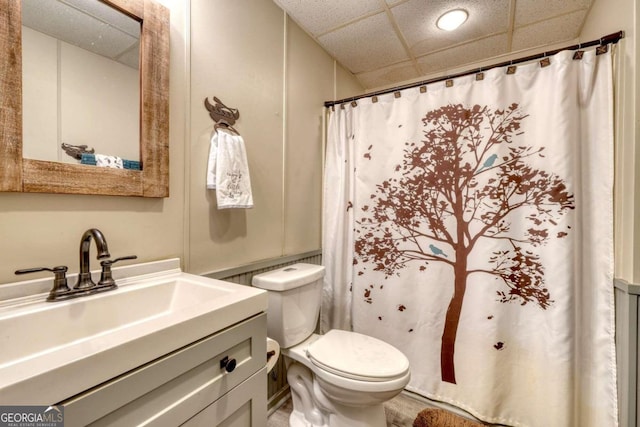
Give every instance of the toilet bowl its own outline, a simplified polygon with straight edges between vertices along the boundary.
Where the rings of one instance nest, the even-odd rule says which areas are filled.
[[[289,359],[287,378],[291,389],[293,401],[293,409],[290,420],[290,426],[295,427],[325,426],[330,427],[386,427],[386,421],[383,403],[400,393],[409,381],[410,377],[408,360],[401,352],[383,341],[357,333],[338,330],[332,330],[324,335],[314,334],[306,340],[298,345],[282,350],[282,354]]]
[[[399,350],[380,340],[358,333],[339,330],[332,330],[324,335],[314,334],[302,343],[282,351],[284,355],[308,368],[317,378],[323,391],[327,397],[337,400],[342,404],[357,407],[381,403],[397,395],[406,385],[410,378],[409,364],[407,359]]]
[[[320,295],[325,267],[308,264],[296,264],[291,266],[254,276],[252,284],[268,291],[269,307],[267,313],[268,335],[278,341],[287,366],[287,379],[292,393],[293,409],[290,419],[290,427],[387,427],[383,403],[400,393],[410,380],[409,362],[405,355],[393,346],[376,338],[354,332],[333,329],[322,335],[315,334],[320,304]]]

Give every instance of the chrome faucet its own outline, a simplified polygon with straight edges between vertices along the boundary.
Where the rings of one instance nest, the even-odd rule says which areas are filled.
[[[90,266],[90,246],[92,239],[95,241],[98,252],[97,259],[105,259],[110,257],[107,243],[103,234],[97,229],[93,228],[85,231],[80,241],[79,258],[80,269],[77,282],[74,288],[80,290],[92,288],[96,286],[91,277]]]

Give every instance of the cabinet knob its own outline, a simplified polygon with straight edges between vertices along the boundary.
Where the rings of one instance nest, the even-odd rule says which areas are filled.
[[[222,369],[224,368],[229,373],[233,371],[236,367],[236,361],[235,359],[231,359],[227,356],[225,356],[220,362],[220,368]]]

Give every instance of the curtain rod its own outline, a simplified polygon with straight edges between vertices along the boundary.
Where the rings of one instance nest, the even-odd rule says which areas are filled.
[[[325,101],[324,107],[330,107],[335,105],[375,96],[391,93],[402,90],[451,79],[486,71],[490,69],[512,65],[535,60],[554,55],[559,52],[566,50],[579,50],[583,48],[599,45],[614,44],[624,37],[624,31],[619,31],[591,41],[557,49],[529,56],[507,61],[454,74],[421,81],[391,88],[334,101]]]

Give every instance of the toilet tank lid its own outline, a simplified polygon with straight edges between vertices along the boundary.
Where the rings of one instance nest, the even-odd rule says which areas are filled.
[[[320,265],[298,263],[275,270],[255,275],[252,280],[252,285],[262,289],[276,291],[284,291],[312,283],[325,276],[325,267]]]

